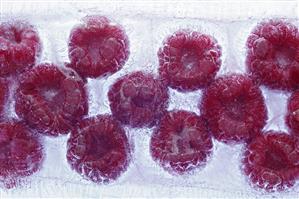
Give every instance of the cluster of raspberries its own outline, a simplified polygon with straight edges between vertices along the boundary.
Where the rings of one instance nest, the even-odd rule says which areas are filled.
[[[81,23],[72,29],[69,37],[68,46],[70,62],[65,64],[43,63],[37,64],[42,52],[42,44],[35,27],[24,21],[13,21],[5,22],[0,25],[0,106],[1,113],[0,132],[0,182],[7,188],[15,187],[25,176],[31,175],[40,169],[44,158],[42,139],[42,135],[54,137],[69,133],[66,158],[71,167],[85,178],[96,183],[108,183],[118,178],[128,167],[132,159],[133,146],[123,127],[142,128],[154,128],[151,138],[149,151],[154,161],[172,175],[189,175],[206,164],[213,151],[213,139],[231,145],[243,143],[242,172],[246,175],[253,186],[268,191],[282,191],[293,186],[299,178],[299,90],[299,52],[299,32],[297,27],[286,20],[276,19],[260,22],[248,37],[246,45],[247,49],[246,62],[247,72],[243,74],[232,74],[216,77],[221,65],[221,48],[216,39],[209,35],[186,29],[179,30],[165,39],[157,54],[159,61],[159,75],[138,71],[133,72],[117,79],[110,88],[108,95],[112,114],[88,117],[87,78],[102,78],[112,75],[123,67],[129,56],[129,40],[123,27],[102,16],[93,15],[83,18]],[[286,116],[286,122],[289,128],[289,133],[269,131],[264,133],[263,129],[267,121],[267,108],[259,85],[292,93],[288,103],[288,112]],[[167,110],[169,101],[168,87],[184,93],[202,89],[203,95],[198,105],[201,115],[185,110]],[[8,106],[13,103],[17,117],[12,117]]]

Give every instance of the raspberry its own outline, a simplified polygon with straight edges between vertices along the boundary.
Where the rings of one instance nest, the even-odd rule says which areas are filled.
[[[253,30],[247,40],[247,56],[246,61],[248,70],[252,75],[256,82],[267,86],[274,89],[291,90],[299,88],[299,33],[296,26],[283,20],[269,20],[261,23]]]
[[[288,102],[288,110],[286,118],[286,122],[287,124],[294,134],[299,136],[299,91],[294,91],[296,92],[293,92]]]
[[[91,118],[84,119],[78,123],[79,127],[72,132],[67,145],[67,159],[72,168],[73,169],[87,179],[97,183],[108,183],[118,178],[128,167],[131,157],[131,148],[125,133],[119,122],[115,120],[112,116],[106,115],[102,115]]]
[[[215,77],[220,67],[221,63],[220,57],[221,55],[221,48],[213,37],[198,32],[187,30],[179,30],[165,40],[162,47],[159,50],[158,54],[160,67],[159,70],[160,75],[168,82],[170,87],[182,91],[190,91],[206,87]]]
[[[124,76],[120,78],[113,84],[108,93],[110,103],[110,107],[113,115],[116,118],[122,123],[126,125],[130,125],[132,127],[151,127],[156,124],[161,117],[165,113],[168,103],[168,92],[166,87],[159,79],[155,79],[152,74],[146,74],[139,71]]]
[[[17,73],[22,72],[30,68],[35,64],[36,60],[40,55],[41,51],[41,42],[37,32],[35,28],[30,24],[26,22],[22,21],[12,21],[10,22],[5,22],[0,25],[0,76],[5,76],[12,75]]]
[[[282,191],[288,188],[293,186],[296,180],[299,176],[299,140],[293,136],[280,132],[269,131],[260,136],[255,138],[250,144],[248,144],[244,153],[242,162],[244,174],[248,176],[251,183],[254,187],[262,188],[269,192],[276,191]]]
[[[253,82],[250,78],[244,75],[236,74],[225,76],[216,79],[204,92],[200,106],[202,114],[207,120],[210,129],[217,140],[227,143],[239,143],[248,140],[258,134],[265,124],[267,117],[267,111],[261,91]]]
[[[24,177],[29,176],[36,172],[40,169],[42,163],[43,157],[43,149],[39,138],[22,123],[20,122],[2,122],[0,125],[0,179],[1,183],[3,183],[5,187],[10,188],[17,186],[17,182]]]
[[[105,17],[101,16],[88,16],[83,19],[83,24],[77,26],[72,29],[69,40],[69,57],[71,61],[70,67],[71,67],[78,72],[78,74],[85,78],[89,77],[94,78],[116,72],[122,68],[128,58],[129,54],[129,43],[128,38],[124,30],[120,25],[113,23]]]
[[[41,133],[53,136],[58,136],[58,134],[65,134],[69,132],[73,126],[74,122],[82,116],[87,114],[88,109],[86,93],[82,79],[79,78],[75,72],[70,69],[63,68],[59,68],[55,65],[51,64],[42,64],[21,75],[19,87],[16,92],[16,104],[15,109],[18,116],[27,121],[30,126],[36,129]]]
[[[161,120],[159,125],[153,133],[150,144],[150,149],[153,159],[159,163],[163,168],[172,173],[179,174],[183,174],[195,169],[205,164],[206,161],[212,150],[213,145],[212,140],[205,123],[203,119],[194,113],[181,110],[176,110],[167,113]]]

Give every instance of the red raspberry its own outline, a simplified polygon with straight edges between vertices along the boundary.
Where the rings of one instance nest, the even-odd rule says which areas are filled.
[[[83,19],[83,24],[77,26],[73,28],[70,35],[69,44],[69,55],[71,62],[70,67],[71,67],[78,72],[78,74],[85,78],[88,77],[94,78],[116,72],[122,68],[128,58],[129,54],[129,43],[128,38],[124,30],[120,25],[113,23],[105,17],[101,16],[88,16]]]
[[[267,117],[267,112],[263,96],[260,89],[256,86],[254,84],[250,78],[244,75],[234,74],[233,75],[221,77],[217,79],[204,91],[200,107],[203,115],[207,120],[210,129],[217,140],[227,143],[237,143],[245,141],[255,136],[265,125]]]
[[[247,58],[246,62],[248,71],[252,74],[256,82],[263,84],[271,88],[287,90],[291,90],[299,88],[299,35],[298,28],[292,24],[282,20],[269,20],[261,23],[256,27],[248,38],[247,43]]]
[[[19,87],[16,92],[16,112],[18,116],[27,121],[29,125],[36,129],[40,132],[47,135],[57,136],[59,134],[65,134],[69,132],[73,126],[74,122],[82,116],[87,114],[88,109],[86,92],[83,81],[79,78],[75,72],[70,69],[60,68],[52,64],[42,64],[21,75]]]
[[[155,161],[159,162],[162,167],[171,173],[182,174],[189,172],[205,164],[212,150],[213,145],[212,140],[205,123],[203,119],[194,113],[181,110],[178,110],[169,112],[164,116],[162,118],[159,125],[154,132],[151,139],[150,146],[151,155]]]
[[[42,163],[43,157],[43,149],[39,138],[32,132],[23,124],[19,122],[2,122],[0,125],[0,180],[6,188],[11,188],[15,187],[22,177],[30,176],[31,175],[40,169]]]
[[[198,32],[186,30],[179,30],[165,40],[162,47],[159,50],[158,54],[160,67],[159,70],[160,75],[168,82],[170,87],[182,91],[190,91],[206,87],[215,77],[220,67],[221,63],[220,57],[221,55],[221,48],[213,37]]]
[[[41,42],[37,32],[35,28],[30,24],[26,22],[22,21],[12,21],[10,22],[5,22],[0,25],[0,76],[5,76],[15,74],[19,72],[22,72],[30,68],[35,64],[36,60],[40,55],[41,51]]]
[[[282,191],[288,188],[293,186],[296,180],[299,176],[299,139],[292,136],[281,132],[269,131],[260,136],[255,138],[250,144],[248,144],[244,153],[243,160],[242,159],[244,173],[248,176],[251,183],[254,187],[262,188],[269,192],[276,191]]]
[[[108,93],[110,103],[110,107],[114,117],[116,117],[121,123],[135,127],[151,127],[156,124],[161,117],[165,113],[168,103],[168,92],[166,87],[162,83],[159,79],[155,79],[152,74],[146,74],[139,71],[124,76],[117,80],[117,82],[113,84]]]
[[[299,92],[298,90],[294,92],[293,92],[288,102],[288,110],[286,118],[286,122],[287,124],[294,134],[299,136]]]
[[[118,178],[128,167],[131,157],[131,148],[125,133],[119,122],[112,118],[112,116],[106,115],[103,115],[85,119],[79,122],[79,127],[72,132],[67,145],[67,159],[72,168],[87,179],[97,183],[108,183]]]

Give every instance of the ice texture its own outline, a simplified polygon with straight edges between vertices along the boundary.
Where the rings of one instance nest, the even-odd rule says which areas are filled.
[[[129,38],[130,46],[130,57],[122,69],[109,77],[94,79],[88,79],[89,116],[93,116],[98,114],[111,113],[107,93],[110,87],[116,79],[130,72],[140,70],[157,74],[158,63],[157,52],[166,36],[181,28],[188,28],[200,31],[214,36],[222,47],[222,64],[217,76],[234,72],[245,73],[245,42],[249,33],[256,24],[264,18],[275,17],[283,17],[292,18],[294,23],[298,26],[298,1],[278,2],[237,2],[233,3],[221,2],[177,2],[172,6],[167,2],[147,2],[139,3],[135,1],[86,3],[28,2],[12,2],[0,1],[0,14],[1,22],[11,19],[24,19],[36,26],[43,46],[43,50],[39,63],[48,62],[59,64],[69,61],[67,47],[69,34],[72,27],[80,22],[81,18],[87,15],[98,14],[107,16],[123,26]],[[299,196],[299,182],[288,192],[271,194],[253,189],[241,171],[241,157],[244,145],[227,145],[214,140],[214,146],[212,154],[205,167],[197,171],[193,175],[180,177],[171,175],[154,162],[149,153],[149,141],[153,128],[143,128],[135,129],[124,127],[129,139],[134,144],[133,159],[127,170],[118,180],[111,184],[100,186],[85,180],[81,176],[71,169],[66,160],[66,143],[68,135],[55,138],[45,137],[44,141],[45,151],[45,160],[41,170],[29,178],[24,185],[12,190],[0,189],[0,198],[15,197],[134,197],[187,197],[256,198],[260,197],[295,198]],[[268,110],[268,120],[264,130],[287,130],[284,120],[287,99],[290,93],[272,90],[262,87]],[[179,109],[191,111],[200,114],[197,105],[201,97],[201,90],[185,93],[184,94],[169,88],[170,100],[168,110]],[[12,96],[10,97],[9,113],[15,118]]]

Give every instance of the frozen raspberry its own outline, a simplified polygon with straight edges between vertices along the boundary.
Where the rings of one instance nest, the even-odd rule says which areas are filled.
[[[131,148],[130,146],[124,130],[121,126],[120,123],[111,116],[107,115],[103,115],[85,119],[79,122],[78,129],[73,130],[67,144],[67,159],[73,170],[75,170],[85,178],[96,183],[108,183],[118,178],[127,168],[131,158]]]
[[[211,136],[209,133],[203,118],[199,117],[194,113],[181,110],[177,110],[169,112],[164,116],[162,118],[159,125],[153,133],[150,144],[150,149],[153,159],[160,163],[163,168],[170,172],[174,172],[177,174],[183,174],[204,165],[207,160],[207,158],[210,154],[213,146]]]
[[[162,47],[159,50],[158,54],[160,67],[159,70],[160,75],[168,82],[170,87],[182,91],[187,91],[194,90],[205,87],[215,78],[216,74],[220,67],[221,63],[220,57],[221,55],[221,49],[216,40],[212,37],[198,32],[186,30],[179,30],[165,40]]]
[[[19,122],[2,122],[0,125],[0,180],[3,185],[8,188],[12,188],[15,187],[22,177],[29,176],[39,170],[41,166],[43,158],[43,151],[40,139],[23,124]]]
[[[243,165],[243,169],[244,173],[248,176],[250,181],[253,186],[264,189],[271,192],[274,191],[282,191],[288,188],[293,186],[296,180],[299,176],[299,139],[285,133],[279,132],[269,131],[260,136],[255,138],[251,143],[247,145],[242,161]]]
[[[254,29],[248,38],[247,43],[247,58],[246,62],[248,71],[252,74],[256,82],[263,84],[271,88],[286,90],[291,90],[299,88],[299,32],[296,26],[285,21],[281,20],[270,20],[261,23]]]
[[[30,24],[26,22],[22,21],[13,21],[9,22],[5,22],[0,25],[0,76],[5,76],[15,74],[19,72],[23,72],[34,65],[41,52],[41,42],[37,32],[35,28]]]
[[[73,123],[79,118],[87,114],[88,109],[87,104],[87,97],[83,81],[75,72],[70,69],[64,68],[60,68],[52,64],[42,64],[21,75],[19,87],[16,92],[16,113],[23,119],[27,121],[30,126],[36,129],[41,133],[48,135],[56,136],[59,134],[67,134],[73,126]]]
[[[204,92],[200,106],[203,115],[207,120],[210,129],[217,140],[227,143],[239,143],[245,141],[255,136],[265,125],[267,117],[267,111],[261,91],[253,82],[250,78],[244,75],[236,74],[222,77],[215,80]]]
[[[7,100],[8,99],[9,89],[8,81],[4,79],[1,79],[0,77],[0,119],[2,114],[3,114],[4,107]]]
[[[113,84],[108,93],[110,103],[110,107],[114,117],[115,117],[125,125],[129,125],[133,127],[151,127],[156,124],[161,117],[165,113],[168,103],[168,91],[166,87],[159,79],[155,79],[152,74],[146,74],[139,71],[127,75],[118,79],[116,83]]]
[[[287,124],[294,134],[299,136],[299,90],[293,92],[288,102],[288,110],[286,118],[286,122]]]
[[[122,68],[128,58],[129,54],[129,43],[128,38],[123,28],[119,25],[112,22],[105,17],[101,16],[88,16],[83,19],[83,24],[77,26],[72,29],[69,40],[69,57],[71,61],[70,67],[76,70],[78,74],[85,78],[88,77],[94,78],[116,72]]]

